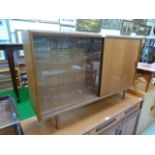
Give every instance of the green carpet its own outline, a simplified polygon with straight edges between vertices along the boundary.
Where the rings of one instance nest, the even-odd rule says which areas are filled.
[[[34,116],[35,115],[31,105],[31,103],[29,95],[29,91],[28,87],[24,87],[19,89],[19,93],[21,101],[20,103],[16,103],[16,107],[20,118],[20,120],[24,120]],[[15,99],[15,94],[13,90],[8,90],[6,91],[0,92],[0,96],[6,96],[10,95],[11,96]]]

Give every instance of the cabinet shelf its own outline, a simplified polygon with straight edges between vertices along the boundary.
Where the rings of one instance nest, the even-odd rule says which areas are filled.
[[[9,72],[9,68],[0,68],[0,73],[2,73]]]
[[[0,83],[5,82],[11,81],[11,78],[3,78],[5,79],[0,79]]]
[[[20,71],[20,74],[26,74],[28,72],[24,71]]]
[[[10,75],[8,76],[3,75],[1,76],[0,74],[0,80],[9,79],[11,79],[11,76]]]
[[[9,86],[7,87],[0,88],[1,92],[2,91],[12,90],[14,88],[10,86]]]
[[[80,73],[84,71],[84,69],[77,66],[78,67],[75,66],[74,68],[62,70],[61,69],[57,70],[59,69],[55,70],[44,70],[42,73],[43,76],[49,76],[60,75],[64,75],[66,73],[72,73],[72,74],[76,73]]]
[[[13,87],[9,85],[8,86],[0,87],[1,92],[3,90],[4,91],[8,90],[13,89]]]
[[[0,90],[2,91],[3,90],[4,91],[10,89],[12,89],[12,81],[9,68],[0,68]],[[19,81],[19,77],[18,70],[16,67],[16,80]]]
[[[43,118],[48,118],[52,114],[53,116],[65,111],[68,110],[73,109],[70,107],[69,98],[68,100],[64,100],[63,98],[59,100],[59,103],[54,103],[55,105],[59,104],[59,107],[53,108],[54,107],[50,108],[49,107],[49,102],[51,101],[47,101],[45,104],[45,108],[47,109],[43,110],[46,112],[43,112]],[[74,105],[71,105],[75,108],[80,106],[78,105],[81,104],[81,106],[84,105],[90,104],[88,103],[95,101],[93,100],[98,100],[98,97],[94,96],[96,95],[91,95],[87,93],[83,93],[83,97],[84,95],[85,97],[84,99],[82,96],[78,96],[80,98],[77,98],[78,93],[77,95],[76,93],[74,96],[70,96],[72,97],[72,100],[74,100]],[[77,99],[75,102],[75,99],[76,97]],[[64,103],[69,103],[65,105]]]

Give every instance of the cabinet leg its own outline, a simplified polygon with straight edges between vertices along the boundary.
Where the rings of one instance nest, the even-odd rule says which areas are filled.
[[[126,91],[123,91],[123,98],[122,98],[124,101],[125,97]]]
[[[57,129],[60,129],[61,125],[61,122],[60,115],[56,115],[58,116],[55,116],[56,126]]]
[[[153,74],[148,74],[146,78],[145,76],[145,78],[147,82],[145,90],[145,92],[147,92],[150,84],[153,76],[151,75]]]

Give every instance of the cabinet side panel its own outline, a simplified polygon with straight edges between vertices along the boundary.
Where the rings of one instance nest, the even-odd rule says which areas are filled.
[[[100,95],[102,96],[106,96],[109,94],[114,94],[114,93],[119,91],[120,90],[121,82],[122,69],[124,53],[124,48],[125,40],[121,38],[106,38],[105,41],[104,48],[103,65],[102,70],[101,87]]]
[[[37,101],[37,96],[36,92],[37,92],[35,77],[34,68],[34,59],[32,49],[31,47],[32,35],[30,32],[25,31],[25,33],[24,31],[22,35],[23,41],[23,45],[25,53],[25,57],[26,67],[28,78],[28,82],[30,94],[30,97],[33,108],[35,112],[36,113],[39,120],[41,119],[40,114],[40,110],[39,103]]]
[[[140,45],[141,44],[141,40],[130,39],[126,39],[125,47],[124,52],[123,64],[122,69],[122,73],[121,80],[122,78],[121,82],[122,80],[121,87],[123,89],[128,89],[133,83],[135,75],[136,70],[136,66],[138,58]]]

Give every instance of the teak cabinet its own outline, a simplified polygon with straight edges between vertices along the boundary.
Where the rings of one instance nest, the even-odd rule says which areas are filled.
[[[97,34],[83,33],[74,33],[52,32],[27,31],[23,33],[23,39],[26,61],[27,72],[30,91],[30,95],[33,106],[39,120],[52,116],[57,115],[65,111],[95,102],[105,97],[125,90],[129,88],[133,82],[139,48],[141,40],[137,39],[132,39],[112,37],[102,38],[102,36]]]
[[[134,78],[135,73],[136,71],[136,67],[138,59],[140,49],[141,41],[140,39],[123,38],[113,37],[107,37],[109,38],[105,38],[104,49],[103,62],[102,73],[101,84],[101,88],[100,95],[103,96],[109,96],[114,94],[118,92],[119,91],[123,91],[127,89],[132,85]]]

